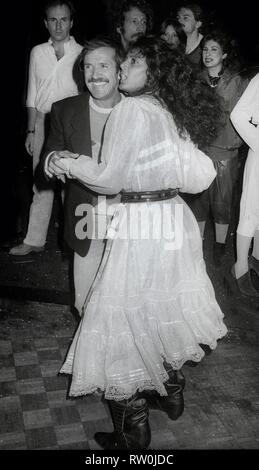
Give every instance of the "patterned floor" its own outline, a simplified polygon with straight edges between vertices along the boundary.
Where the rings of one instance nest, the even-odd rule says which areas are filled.
[[[76,399],[67,399],[68,378],[58,373],[77,324],[76,318],[72,315],[68,306],[30,302],[2,302],[1,311],[0,336],[0,449],[85,449],[99,449],[93,437],[97,430],[112,430],[112,424],[108,410],[98,395]],[[185,405],[184,414],[175,422],[170,421],[161,411],[150,410],[150,421],[152,433],[151,449],[259,449],[259,443],[259,360],[259,334],[258,310],[241,304],[230,304],[226,317],[226,323],[229,329],[228,336],[219,343],[218,348],[195,367],[183,366],[186,378]]]

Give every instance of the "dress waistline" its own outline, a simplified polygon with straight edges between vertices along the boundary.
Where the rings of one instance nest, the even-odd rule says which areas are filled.
[[[176,197],[179,191],[178,189],[168,189],[164,190],[153,191],[133,192],[126,192],[122,191],[121,194],[121,202],[124,203],[134,203],[159,201],[169,199]]]

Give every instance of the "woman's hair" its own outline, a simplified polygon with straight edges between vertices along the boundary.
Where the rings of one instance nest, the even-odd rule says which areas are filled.
[[[201,48],[203,49],[206,43],[211,40],[219,44],[223,52],[227,54],[227,56],[224,60],[224,68],[236,71],[240,68],[240,64],[241,60],[238,48],[237,43],[231,36],[221,29],[215,28],[206,35],[204,37],[201,42]]]
[[[169,18],[165,18],[161,25],[160,32],[160,34],[164,34],[168,26],[172,26],[174,29],[179,39],[180,43],[181,46],[185,48],[186,44],[186,36],[183,30],[181,25],[178,21],[178,20],[171,17],[167,17]]]
[[[130,52],[136,54],[145,58],[148,66],[147,75],[147,82],[144,88],[137,94],[153,94],[168,110],[172,114],[180,136],[185,137],[187,132],[194,143],[203,148],[214,140],[221,126],[222,118],[223,113],[218,95],[203,81],[198,76],[193,69],[188,63],[184,55],[177,50],[172,50],[162,39],[152,36],[146,36],[141,38],[130,48]]]

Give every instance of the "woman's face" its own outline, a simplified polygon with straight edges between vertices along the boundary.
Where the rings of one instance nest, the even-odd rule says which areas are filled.
[[[166,41],[171,48],[176,48],[178,47],[180,42],[179,38],[175,29],[172,25],[168,25],[165,30],[163,34],[161,34],[161,38]]]
[[[146,61],[146,59],[135,51],[131,51],[127,56],[125,61],[121,65],[120,80],[119,89],[124,92],[126,92],[131,95],[133,95],[140,91],[145,87],[147,80],[147,73],[148,67]]]
[[[213,40],[208,40],[204,45],[202,53],[203,61],[205,67],[209,69],[221,66],[222,67],[223,62],[227,55],[227,54],[223,52],[222,48],[219,43]]]

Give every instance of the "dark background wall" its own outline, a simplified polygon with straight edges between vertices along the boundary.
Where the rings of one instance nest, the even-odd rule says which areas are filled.
[[[12,83],[10,72],[14,74],[13,92],[15,97],[15,106],[18,111],[15,117],[17,124],[21,122],[20,117],[21,107],[24,103],[27,78],[29,51],[35,44],[46,41],[48,37],[42,18],[42,10],[43,0],[22,0],[10,3],[10,12],[12,7],[11,17],[11,25],[7,15],[7,21],[10,26],[9,32],[12,42],[12,46],[7,45],[7,55],[11,62],[8,68],[7,80],[9,87]],[[239,41],[241,50],[248,63],[256,61],[256,46],[259,42],[258,29],[258,18],[255,7],[257,2],[253,0],[243,0],[239,1],[233,0],[202,0],[198,2],[204,7],[206,12],[211,19],[215,19],[233,34]],[[76,39],[80,42],[97,34],[108,31],[109,7],[118,0],[74,0],[77,13],[74,24],[73,33]],[[155,30],[157,30],[161,22],[177,5],[180,1],[164,0],[149,0],[155,11]]]
[[[31,164],[29,158],[24,151],[24,132],[26,125],[26,116],[25,103],[29,54],[30,50],[36,44],[45,41],[49,38],[42,19],[42,10],[43,0],[15,0],[1,7],[2,18],[2,55],[1,59],[2,71],[2,124],[2,166],[0,187],[1,221],[0,239],[13,230],[13,222],[16,209],[16,194],[17,182],[14,177],[17,173],[17,168]],[[242,53],[248,65],[259,63],[258,54],[258,18],[256,7],[258,0],[202,0],[198,2],[204,7],[211,20],[216,20],[238,39]],[[109,17],[109,9],[116,0],[74,0],[77,13],[72,33],[79,42],[101,33],[108,33]],[[166,0],[150,0],[155,12],[155,30],[158,30],[160,23],[172,11],[177,7],[178,1]]]

